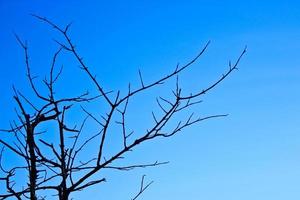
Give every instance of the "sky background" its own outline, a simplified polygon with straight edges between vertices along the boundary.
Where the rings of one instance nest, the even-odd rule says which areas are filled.
[[[33,73],[42,77],[48,72],[51,57],[56,48],[52,38],[61,38],[52,29],[32,18],[29,14],[34,13],[48,18],[61,25],[73,22],[70,33],[80,53],[90,68],[107,90],[115,90],[119,88],[125,92],[129,81],[135,86],[139,87],[138,68],[142,71],[145,83],[173,71],[178,62],[184,63],[192,59],[203,47],[207,41],[211,39],[211,44],[202,58],[179,77],[185,92],[198,90],[206,87],[228,69],[228,61],[236,59],[247,44],[248,50],[237,70],[219,86],[202,98],[203,103],[191,110],[200,116],[212,114],[229,114],[227,118],[209,120],[189,128],[172,138],[155,140],[137,148],[128,159],[133,162],[154,161],[170,161],[170,164],[156,168],[140,169],[130,172],[108,172],[107,183],[93,187],[73,196],[76,199],[130,199],[138,189],[141,176],[146,173],[146,180],[154,180],[153,184],[143,195],[141,199],[146,200],[158,199],[189,200],[203,199],[208,200],[280,200],[284,199],[299,200],[300,174],[300,104],[300,55],[300,1],[163,1],[66,1],[0,0],[0,58],[1,62],[0,83],[0,127],[7,126],[9,121],[15,118],[13,110],[15,106],[12,100],[12,84],[30,96],[26,78],[23,54],[13,35],[13,31],[28,41]],[[149,125],[151,120],[147,120],[153,105],[157,91],[167,96],[170,92],[167,85],[160,90],[153,90],[149,94],[141,95],[130,106],[132,126],[139,130]],[[67,54],[60,61],[66,64],[63,94],[68,95],[82,89],[92,87],[81,74],[75,62]]]

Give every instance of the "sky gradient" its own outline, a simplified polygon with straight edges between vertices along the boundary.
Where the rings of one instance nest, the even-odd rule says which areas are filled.
[[[147,181],[154,180],[153,184],[142,196],[142,200],[165,199],[180,200],[184,199],[227,200],[298,200],[300,183],[300,91],[300,24],[300,2],[296,1],[166,1],[56,1],[36,1],[0,0],[0,45],[1,72],[0,77],[0,127],[7,126],[10,120],[16,118],[13,110],[15,106],[12,100],[12,84],[29,95],[30,92],[25,75],[25,67],[22,52],[14,37],[13,31],[28,42],[34,74],[43,77],[49,70],[50,58],[57,47],[52,39],[59,37],[52,29],[28,15],[32,13],[46,17],[61,25],[73,22],[70,33],[80,53],[90,68],[107,90],[121,89],[126,92],[128,82],[139,86],[138,69],[142,71],[145,81],[149,82],[173,70],[178,62],[185,63],[192,59],[203,47],[207,41],[211,39],[211,44],[202,58],[179,77],[185,92],[205,88],[228,69],[228,61],[236,59],[247,44],[248,50],[237,70],[219,86],[202,98],[203,103],[193,108],[192,112],[201,116],[212,114],[229,114],[228,117],[206,121],[189,128],[172,138],[155,140],[137,148],[129,157],[130,161],[170,161],[170,164],[155,168],[140,169],[130,172],[108,172],[107,183],[93,187],[73,196],[76,199],[130,199],[139,187],[140,177],[145,173]],[[67,87],[63,94],[74,94],[79,83],[82,89],[91,87],[82,76],[72,77],[73,70],[80,74],[76,64],[67,54],[61,60],[67,65],[65,70]],[[130,109],[132,113],[145,114],[154,104],[152,98],[158,90],[153,90],[148,94],[140,95]],[[132,114],[131,119],[139,130],[150,121]],[[169,94],[167,86],[163,91]]]

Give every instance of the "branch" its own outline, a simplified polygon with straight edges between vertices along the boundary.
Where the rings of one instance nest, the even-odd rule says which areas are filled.
[[[142,178],[139,191],[138,192],[131,200],[135,200],[138,199],[139,196],[154,182],[152,181],[148,183],[149,184],[144,185],[144,181],[145,175],[143,175]]]

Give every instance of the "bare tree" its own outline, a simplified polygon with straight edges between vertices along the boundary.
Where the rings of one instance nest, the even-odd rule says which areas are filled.
[[[28,81],[37,101],[26,97],[23,93],[14,88],[14,99],[17,105],[16,114],[18,118],[10,123],[10,128],[1,130],[7,133],[1,135],[0,141],[2,148],[0,155],[0,163],[1,175],[0,180],[1,188],[5,188],[0,195],[0,199],[15,198],[19,200],[24,199],[47,199],[41,193],[45,190],[47,195],[54,194],[61,200],[67,200],[73,192],[80,191],[88,187],[105,182],[105,178],[99,178],[99,172],[104,169],[127,170],[161,165],[168,162],[160,162],[126,165],[119,165],[126,154],[145,142],[160,137],[168,138],[181,131],[187,127],[211,118],[223,117],[227,115],[214,115],[202,117],[196,117],[192,114],[186,116],[186,119],[179,120],[172,129],[166,128],[170,121],[174,121],[174,116],[201,102],[198,99],[214,88],[235,70],[246,49],[244,49],[234,64],[229,63],[228,71],[206,88],[184,95],[178,80],[178,75],[195,63],[208,47],[209,41],[195,58],[183,65],[178,65],[169,73],[156,80],[148,83],[144,81],[142,74],[139,70],[140,85],[133,89],[128,84],[128,90],[122,95],[121,91],[111,92],[107,91],[85,63],[79,54],[69,35],[70,24],[63,28],[58,26],[46,18],[34,15],[37,19],[50,26],[63,37],[63,41],[55,40],[59,47],[53,56],[49,74],[41,83],[36,83],[35,78],[32,74],[27,43],[23,41],[16,35],[17,40],[24,52]],[[152,88],[159,87],[166,82],[174,79],[175,85],[168,99],[157,94],[156,101],[160,112],[152,111],[153,125],[143,133],[134,133],[126,122],[128,107],[132,98],[138,95],[142,95]],[[56,82],[61,78],[62,68],[57,69],[57,57],[64,52],[70,53],[79,64],[82,71],[89,79],[97,90],[97,95],[93,96],[87,92],[71,97],[58,98],[55,91],[62,89],[55,87]],[[111,133],[111,128],[116,122],[120,127],[120,131],[113,134],[120,134],[121,138],[119,149],[109,157],[105,157],[107,149],[107,138]],[[67,120],[72,117],[71,111],[74,106],[81,116],[85,116],[84,120],[75,127],[70,127]],[[19,165],[11,166],[3,162],[5,150],[22,160]],[[85,108],[87,104],[96,104],[104,100],[107,107],[102,111],[92,112]],[[148,187],[153,182],[145,183],[143,175],[139,191],[131,200],[137,199]],[[39,136],[50,132],[60,138],[54,142],[47,141]],[[93,145],[94,152],[90,152],[83,157],[78,155],[89,145]],[[87,122],[94,123],[95,131],[85,130]],[[50,126],[50,124],[56,128],[50,131],[41,131],[42,127]],[[27,174],[28,180],[17,178],[18,173]],[[46,94],[40,90],[40,84],[44,84],[48,90]],[[84,132],[87,138],[81,137]],[[12,135],[14,139],[7,139]]]

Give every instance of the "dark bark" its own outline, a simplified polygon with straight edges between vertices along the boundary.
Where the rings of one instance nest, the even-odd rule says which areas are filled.
[[[28,150],[30,158],[28,159],[30,159],[29,164],[30,162],[29,169],[29,180],[30,196],[30,200],[37,200],[36,193],[36,183],[38,174],[37,171],[35,149],[35,148],[34,128],[30,122],[30,116],[26,114],[25,116],[26,118],[26,126]]]

